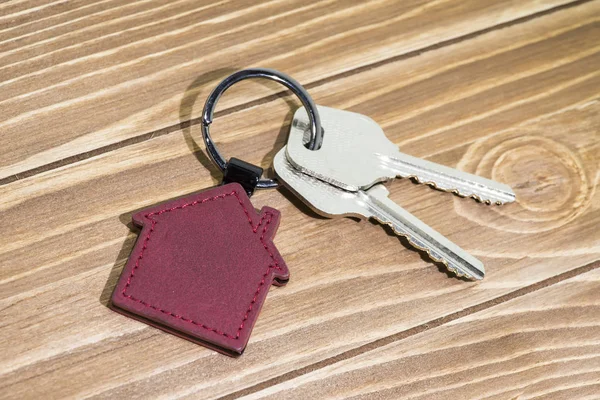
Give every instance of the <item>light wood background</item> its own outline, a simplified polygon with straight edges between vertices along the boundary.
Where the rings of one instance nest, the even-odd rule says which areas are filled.
[[[266,1],[224,0],[216,2],[140,0],[57,1],[9,0],[0,5],[0,398],[119,398],[466,399],[600,399],[600,95],[600,1],[551,0]],[[288,286],[271,289],[244,356],[234,360],[114,313],[105,305],[138,234],[127,226],[135,210],[216,184],[220,176],[203,151],[198,120],[205,97],[218,81],[235,70],[254,65],[287,71],[305,85],[319,104],[369,114],[405,152],[510,184],[517,193],[518,203],[494,208],[402,180],[390,183],[391,198],[486,263],[487,276],[480,284],[457,279],[375,223],[318,218],[284,189],[259,192],[252,199],[257,208],[269,204],[284,215],[275,242],[292,271]],[[283,143],[297,100],[272,82],[247,81],[233,87],[220,102],[213,134],[223,152],[267,167]]]

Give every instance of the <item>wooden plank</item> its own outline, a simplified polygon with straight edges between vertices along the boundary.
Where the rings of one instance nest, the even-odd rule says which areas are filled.
[[[0,31],[0,103],[3,119],[0,123],[0,139],[5,150],[0,155],[0,179],[191,119],[190,97],[205,98],[216,82],[236,69],[251,66],[269,66],[288,72],[306,85],[371,64],[469,34],[566,4],[567,0],[538,1],[418,0],[405,1],[381,0],[369,2],[324,0],[317,2],[273,0],[262,4],[247,0],[225,0],[209,3],[180,0],[173,2],[150,0],[132,2],[113,0],[84,5],[76,3],[60,13],[61,4],[42,6],[36,13],[20,10],[16,25]],[[280,86],[253,82],[236,86],[233,97],[225,97],[219,109],[234,107],[281,90]]]
[[[568,399],[597,398],[600,389],[600,271],[597,269],[494,307],[459,319],[440,327],[376,349],[242,398],[249,399],[306,399],[310,398],[389,399],[531,399]]]
[[[134,210],[205,187],[217,182],[199,162],[211,166],[197,146],[198,127],[144,142],[1,187],[2,235],[12,241],[0,244],[0,318],[3,333],[0,390],[16,398],[34,398],[51,392],[57,397],[93,396],[143,398],[152,395],[211,397],[226,395],[463,309],[499,297],[600,258],[598,174],[600,110],[598,76],[596,3],[591,3],[490,34],[322,85],[315,92],[318,103],[365,112],[384,125],[390,138],[412,153],[510,183],[516,189],[519,203],[504,208],[490,207],[399,180],[391,185],[392,198],[486,263],[488,275],[481,285],[448,277],[375,224],[317,218],[285,191],[260,192],[252,198],[257,207],[268,204],[281,210],[284,217],[275,242],[291,267],[292,279],[286,288],[272,288],[245,355],[234,361],[111,312],[104,306],[136,237],[126,226]],[[219,119],[214,133],[225,153],[267,165],[286,135],[273,136],[293,111],[284,98]]]
[[[46,1],[42,0],[30,1],[20,0],[3,2],[0,6],[0,32],[7,32],[27,24],[33,23],[42,19],[51,19],[61,15],[69,15],[79,9],[88,7],[82,6],[85,2],[76,0],[67,2],[63,1]],[[44,17],[40,19],[40,13],[43,13]]]

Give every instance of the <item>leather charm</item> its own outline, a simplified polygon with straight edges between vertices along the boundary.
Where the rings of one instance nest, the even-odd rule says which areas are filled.
[[[231,183],[139,211],[133,215],[133,223],[142,229],[111,298],[111,309],[192,341],[230,355],[242,354],[271,284],[284,285],[289,277],[288,268],[272,242],[280,221],[280,212],[267,206],[257,214],[244,189],[237,183]]]

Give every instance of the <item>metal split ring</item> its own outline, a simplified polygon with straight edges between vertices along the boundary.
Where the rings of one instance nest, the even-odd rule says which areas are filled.
[[[213,120],[214,110],[219,99],[224,92],[231,86],[240,81],[251,78],[263,78],[272,80],[282,84],[292,91],[300,100],[307,111],[310,122],[310,139],[307,146],[310,150],[316,150],[320,148],[323,140],[323,132],[318,111],[314,102],[306,90],[295,80],[289,76],[278,71],[270,69],[258,68],[247,69],[236,72],[224,79],[209,95],[204,106],[202,118],[202,132],[204,141],[209,155],[211,159],[220,170],[224,172],[227,167],[227,161],[220,153],[216,147],[210,135],[209,127]],[[273,188],[278,186],[277,180],[272,179],[260,179],[256,187],[259,188]]]

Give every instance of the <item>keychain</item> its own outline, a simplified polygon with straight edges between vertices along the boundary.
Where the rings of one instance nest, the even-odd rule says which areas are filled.
[[[279,211],[266,206],[257,214],[249,199],[255,189],[275,188],[279,183],[274,179],[260,180],[263,169],[234,158],[226,161],[213,143],[209,130],[216,104],[221,95],[235,83],[248,78],[266,78],[281,83],[299,97],[304,106],[296,111],[287,144],[274,158],[274,168],[279,179],[313,210],[327,217],[351,216],[374,220],[390,226],[397,235],[406,237],[413,246],[426,252],[432,260],[443,263],[458,276],[470,279],[482,279],[486,273],[482,262],[443,236],[388,198],[389,191],[381,183],[398,177],[411,178],[439,189],[486,203],[499,205],[515,201],[515,195],[510,186],[401,153],[373,120],[357,113],[316,106],[302,86],[287,75],[269,69],[250,69],[237,72],[222,81],[208,97],[203,111],[202,132],[209,156],[224,174],[223,185],[143,210],[133,215],[134,225],[143,228],[113,293],[111,307],[117,311],[182,337],[231,355],[237,355],[243,352],[270,285],[284,285],[289,278],[289,271],[272,241],[280,220]]]
[[[202,132],[209,156],[224,174],[222,185],[142,210],[132,215],[133,223],[142,230],[112,294],[110,307],[116,311],[181,337],[229,355],[242,355],[270,286],[283,285],[289,280],[289,271],[284,261],[272,242],[280,221],[280,211],[265,206],[257,213],[249,199],[256,188],[264,189],[278,187],[274,179],[260,179],[263,172],[261,168],[234,158],[227,162],[219,152],[211,138],[209,130],[216,104],[222,94],[235,83],[248,78],[266,78],[281,83],[297,95],[307,110],[311,134],[308,146],[312,149],[320,147],[323,134],[317,109],[309,95],[300,84],[285,74],[267,69],[248,69],[233,74],[220,83],[208,97],[203,111]]]

